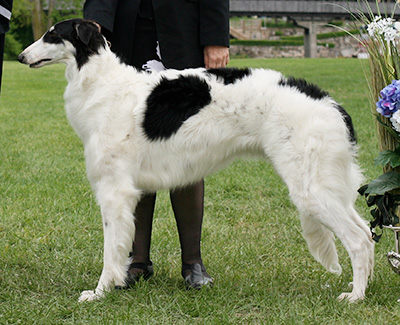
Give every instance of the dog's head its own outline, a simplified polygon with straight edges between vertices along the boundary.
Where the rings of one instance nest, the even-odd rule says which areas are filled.
[[[18,57],[19,62],[27,64],[32,68],[39,68],[47,65],[61,62],[68,64],[71,60],[75,60],[79,69],[89,60],[90,56],[99,53],[100,48],[105,48],[106,42],[103,36],[101,35],[99,26],[95,23],[91,21],[80,19],[72,19],[63,21],[54,25],[37,41],[24,50]]]

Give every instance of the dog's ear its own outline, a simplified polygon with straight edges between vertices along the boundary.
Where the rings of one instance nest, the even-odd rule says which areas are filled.
[[[95,31],[95,30],[91,24],[85,23],[76,23],[75,26],[74,26],[77,33],[77,35],[78,39],[82,41],[85,45],[88,45],[92,36]]]

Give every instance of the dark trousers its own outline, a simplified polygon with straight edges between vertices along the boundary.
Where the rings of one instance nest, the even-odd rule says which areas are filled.
[[[1,83],[3,67],[3,62],[4,48],[5,38],[5,34],[1,34],[0,37],[0,93],[1,91]]]
[[[182,264],[202,263],[200,247],[203,212],[204,183],[201,181],[198,183],[170,192],[170,198],[177,224],[182,254],[181,252]],[[152,225],[156,194],[152,193],[143,196],[137,205],[135,213],[136,219],[136,230],[135,241],[132,248],[133,252],[133,261],[137,263],[151,264],[150,253]],[[153,19],[137,16],[133,42],[132,55],[128,63],[140,70],[144,64],[151,60],[160,60],[156,53],[157,41],[157,34],[155,24]],[[135,267],[132,265],[132,274],[135,274]]]

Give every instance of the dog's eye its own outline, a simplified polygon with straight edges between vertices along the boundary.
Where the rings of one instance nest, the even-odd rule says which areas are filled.
[[[54,30],[52,30],[48,32],[51,37],[59,37],[59,34]]]
[[[57,33],[54,29],[49,31],[44,35],[43,40],[48,43],[51,43],[55,44],[64,42],[62,40],[62,39],[58,33]]]

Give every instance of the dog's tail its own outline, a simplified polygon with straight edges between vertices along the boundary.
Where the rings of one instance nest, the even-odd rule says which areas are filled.
[[[346,111],[343,107],[336,103],[334,105],[339,112],[340,112],[345,123],[348,131],[349,140],[354,146],[357,142],[357,140],[355,130],[352,121],[351,117]]]
[[[310,191],[303,199],[307,206],[300,204],[301,220],[303,231],[303,235],[314,258],[319,262],[330,272],[337,274],[341,274],[341,267],[339,263],[335,242],[335,235],[341,240],[348,251],[359,246],[360,242],[365,243],[366,247],[369,246],[370,233],[365,221],[358,215],[354,208],[354,203],[357,197],[357,191],[363,179],[363,176],[359,167],[355,161],[355,138],[351,136],[349,129],[349,139],[348,154],[342,151],[343,156],[333,161],[329,166],[320,166],[321,176],[325,180],[318,182],[317,187],[312,186]],[[362,248],[361,250],[367,264],[369,258]],[[346,154],[347,159],[343,157]],[[312,161],[316,162],[317,158]]]
[[[334,233],[313,218],[313,217],[304,214],[301,218],[301,223],[303,230],[303,235],[308,245],[310,252],[315,259],[325,267],[328,271],[338,275],[340,275],[342,271],[339,261],[335,243]]]
[[[357,191],[363,179],[360,169],[356,163],[355,135],[350,116],[328,96],[321,100],[321,105],[314,108],[312,123],[305,124],[303,128],[282,145],[273,152],[270,156],[277,170],[287,185],[293,202],[297,207],[300,213],[304,237],[313,256],[319,262],[329,271],[337,274],[341,273],[335,242],[335,235],[343,242],[346,250],[350,251],[359,249],[364,258],[369,259],[369,253],[361,247],[360,243],[369,246],[369,239],[368,228],[363,225],[363,220],[354,211],[354,205],[357,195]],[[296,122],[287,118],[284,122],[295,130],[300,129],[294,127]],[[353,257],[357,255],[359,251],[352,253]],[[323,114],[319,112],[324,109]]]

